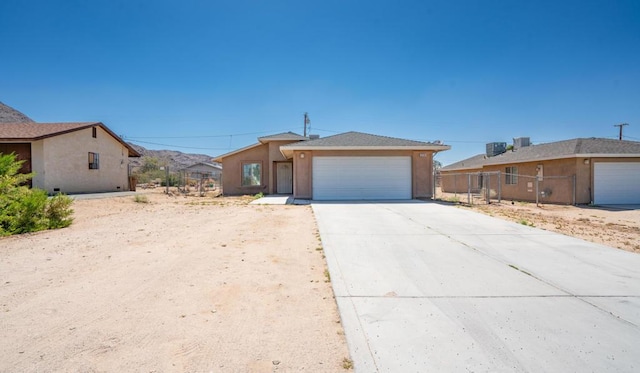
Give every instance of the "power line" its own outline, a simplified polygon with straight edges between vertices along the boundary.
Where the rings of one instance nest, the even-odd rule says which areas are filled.
[[[263,131],[259,132],[243,133],[236,134],[214,135],[203,135],[181,136],[135,136],[131,137],[129,136],[125,136],[122,138],[131,139],[179,139],[202,138],[220,138],[236,136],[240,136],[255,135],[260,134],[271,133],[283,131],[290,131],[290,129],[285,129],[283,130]]]
[[[150,144],[155,145],[164,146],[172,148],[182,148],[191,149],[210,150],[228,150],[231,148],[218,148],[200,147],[182,146],[178,145],[166,144],[151,142],[136,140],[134,140],[130,142],[139,143]]]

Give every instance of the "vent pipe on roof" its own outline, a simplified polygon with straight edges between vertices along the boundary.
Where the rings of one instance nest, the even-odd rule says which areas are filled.
[[[309,137],[310,141],[311,140],[319,139],[320,137],[320,135],[316,134],[310,134]]]

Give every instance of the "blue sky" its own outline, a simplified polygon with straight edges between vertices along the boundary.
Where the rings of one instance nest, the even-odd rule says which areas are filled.
[[[425,141],[442,140],[453,148],[436,156],[445,165],[484,151],[484,143],[494,141],[511,142],[512,137],[529,136],[534,144],[578,137],[617,137],[616,123],[630,123],[624,129],[625,139],[640,141],[640,1],[626,1],[348,1],[243,1],[1,0],[0,5],[0,100],[41,122],[68,121],[101,121],[126,139],[152,149],[165,148],[214,156],[255,142],[257,136],[291,130],[302,134],[303,112],[309,112],[312,132],[324,136],[352,130]]]

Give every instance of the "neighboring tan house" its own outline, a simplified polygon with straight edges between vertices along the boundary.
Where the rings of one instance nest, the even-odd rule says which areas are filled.
[[[225,173],[223,179],[223,193],[228,194],[246,194],[261,190],[265,193],[292,194],[294,198],[321,200],[355,200],[431,198],[433,194],[433,153],[451,149],[446,145],[387,137],[357,132],[349,132],[322,138],[310,139],[291,133],[260,138],[260,143],[214,158],[217,162],[222,162]],[[258,153],[258,149],[268,147],[268,151],[264,149]]]
[[[523,146],[516,146],[511,150],[495,155],[487,149],[487,154],[481,154],[444,167],[440,170],[442,191],[452,193],[464,193],[482,183],[483,175],[486,182],[488,175],[501,175],[492,182],[491,189],[500,189],[501,197],[508,200],[536,201],[536,177],[539,183],[538,192],[545,202],[557,203],[596,204],[640,204],[640,142],[599,138],[578,138],[563,141],[527,146],[528,141],[524,141]],[[472,180],[471,188],[467,180]]]
[[[84,123],[0,123],[0,154],[16,153],[19,159],[25,161],[21,172],[35,172],[31,186],[46,190],[49,194],[64,193],[81,193],[122,191],[131,190],[129,175],[129,157],[140,157],[140,154],[100,122],[88,122]]]

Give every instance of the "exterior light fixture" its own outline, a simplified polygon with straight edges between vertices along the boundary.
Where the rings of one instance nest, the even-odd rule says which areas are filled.
[[[300,153],[300,158],[304,158],[305,156],[305,154],[304,153]]]

